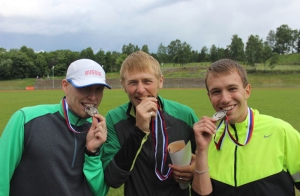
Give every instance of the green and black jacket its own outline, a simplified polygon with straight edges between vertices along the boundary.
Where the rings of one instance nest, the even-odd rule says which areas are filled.
[[[108,112],[106,118],[108,133],[107,141],[103,147],[103,154],[102,159],[105,170],[105,180],[108,185],[115,188],[120,186],[125,182],[124,190],[124,194],[130,196],[164,196],[168,195],[177,196],[189,196],[189,189],[182,190],[179,185],[172,176],[166,180],[160,182],[155,173],[155,165],[154,148],[151,134],[146,134],[135,126],[135,117],[133,108],[131,103],[128,103]],[[192,146],[193,153],[195,149],[195,144],[194,135],[192,127],[194,123],[198,120],[193,110],[187,106],[159,97],[158,99],[163,112],[168,136],[168,143],[180,140],[184,140],[186,144],[190,139]],[[168,164],[171,163],[169,156],[168,155],[166,166],[168,169]]]
[[[7,124],[0,139],[0,196],[17,195],[40,196],[67,195],[78,196],[101,195],[106,195],[107,189],[104,180],[103,168],[100,159],[101,155],[93,157],[88,157],[84,152],[87,132],[91,125],[91,118],[83,119],[75,115],[70,110],[69,115],[70,122],[75,130],[83,133],[73,133],[68,129],[61,104],[43,105],[23,108],[15,112]],[[91,181],[97,189],[93,189],[94,194],[90,188],[86,178],[91,179],[96,171],[99,181]],[[83,166],[87,172],[83,172]]]

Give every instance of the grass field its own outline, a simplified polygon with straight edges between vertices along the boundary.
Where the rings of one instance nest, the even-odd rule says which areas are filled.
[[[250,107],[258,109],[260,113],[267,114],[280,118],[290,123],[300,132],[300,106],[299,102],[300,92],[299,88],[282,89],[278,88],[268,88],[264,89],[260,88],[253,88],[252,91],[251,96],[248,102]],[[0,120],[0,136],[5,125],[13,113],[22,107],[40,104],[45,104],[58,103],[64,95],[62,90],[40,90],[30,91],[21,90],[17,91],[0,91],[0,101],[1,105]],[[204,115],[211,116],[214,112],[206,95],[205,89],[162,89],[160,93],[163,97],[177,101],[189,106],[192,107],[199,118]],[[108,110],[128,101],[127,96],[123,90],[105,90],[104,97],[98,111],[105,116]],[[122,187],[118,189],[110,189],[108,196],[116,196],[123,195],[123,190]],[[296,196],[300,196],[299,192],[297,192]]]
[[[254,88],[248,101],[250,107],[259,109],[258,110],[262,113],[271,115],[282,119],[290,123],[298,130],[300,130],[300,103],[299,105],[300,90],[297,88],[286,89],[288,88],[280,89],[268,88],[264,89],[260,88]],[[64,95],[62,90],[50,90],[46,91],[42,90],[40,91],[34,90],[36,91],[0,91],[0,101],[1,105],[0,120],[0,136],[5,125],[12,114],[17,110],[23,107],[41,104],[58,103],[63,96]],[[198,117],[205,115],[211,116],[214,112],[206,95],[205,89],[162,89],[160,93],[163,97],[174,100],[189,106],[194,109]],[[113,108],[127,101],[127,95],[121,90],[105,90],[104,97],[98,111],[103,114],[106,114],[108,110]]]

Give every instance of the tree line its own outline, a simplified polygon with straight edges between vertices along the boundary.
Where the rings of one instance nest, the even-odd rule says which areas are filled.
[[[246,43],[236,34],[232,36],[230,44],[226,48],[218,47],[214,44],[209,48],[205,46],[199,51],[192,49],[191,45],[178,39],[171,41],[166,47],[161,43],[158,47],[157,53],[151,53],[161,64],[166,63],[171,63],[175,66],[183,66],[188,63],[195,62],[213,62],[223,58],[229,58],[250,65],[255,71],[257,63],[263,63],[266,69],[275,67],[279,55],[285,54],[296,53],[300,53],[300,30],[295,29],[291,29],[288,25],[284,24],[277,28],[276,31],[270,30],[265,41],[257,35],[250,35]],[[40,77],[46,77],[55,73],[55,76],[64,76],[68,66],[71,62],[81,58],[88,58],[94,60],[104,67],[105,72],[118,72],[122,63],[127,56],[133,52],[141,50],[149,54],[148,44],[141,47],[129,43],[128,45],[124,44],[122,48],[122,52],[112,51],[105,51],[101,49],[96,53],[89,47],[79,52],[68,50],[59,50],[48,52],[40,52],[36,53],[33,49],[23,46],[19,49],[11,49],[8,51],[4,48],[0,48],[0,80],[17,79]]]

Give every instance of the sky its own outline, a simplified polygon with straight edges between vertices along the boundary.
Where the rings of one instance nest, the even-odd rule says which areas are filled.
[[[0,0],[0,47],[7,49],[20,49],[23,45],[36,51],[48,51],[62,50],[81,51],[91,46],[95,54],[98,50],[122,52],[123,45],[133,44],[139,46],[148,45],[149,53],[156,53],[160,44],[167,46],[173,41],[177,39],[190,45],[193,50],[200,51],[203,46],[209,48],[213,45],[224,48],[230,45],[232,36],[236,34],[246,43],[250,35],[256,35],[265,40],[270,30],[276,31],[281,25],[286,24],[292,29],[300,29],[300,0],[25,0]]]

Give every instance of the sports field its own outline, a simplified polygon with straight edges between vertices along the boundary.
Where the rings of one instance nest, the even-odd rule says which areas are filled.
[[[248,101],[250,107],[257,109],[262,113],[271,115],[282,119],[290,123],[300,132],[300,106],[299,102],[300,92],[300,88],[286,88],[282,89],[278,88],[268,88],[264,89],[260,88],[252,88],[251,96]],[[0,120],[0,136],[5,125],[13,113],[20,108],[40,104],[47,104],[58,103],[64,95],[62,90],[42,90],[26,91],[21,90],[17,91],[0,91],[0,101],[1,105]],[[207,97],[205,89],[162,89],[160,93],[163,97],[174,100],[189,106],[195,110],[195,112],[199,118],[204,115],[211,116],[214,112]],[[104,116],[107,112],[107,111],[129,100],[123,90],[119,89],[110,90],[106,89],[104,93],[104,97],[98,111]]]

